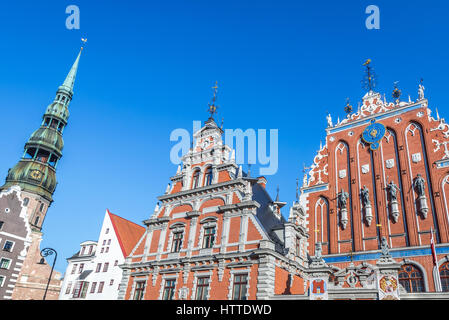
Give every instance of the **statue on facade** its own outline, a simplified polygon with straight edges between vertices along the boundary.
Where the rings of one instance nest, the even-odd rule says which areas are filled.
[[[389,248],[387,240],[385,236],[384,235],[381,239],[381,248],[382,256],[386,256],[384,257],[390,256]]]
[[[399,188],[394,182],[395,181],[391,181],[386,187],[390,200],[390,210],[391,216],[394,222],[398,222],[399,214],[400,214],[399,210],[399,206],[397,198],[397,193],[400,189]]]
[[[421,174],[417,174],[417,178],[416,176],[414,183],[414,186],[417,190],[419,198],[425,196],[425,181],[422,177]]]
[[[338,195],[338,204],[340,208],[345,209],[346,209],[347,205],[347,199],[349,198],[349,194],[342,189],[340,193]]]
[[[333,125],[332,123],[332,119],[330,113],[328,113],[328,115],[326,117],[328,125],[328,127],[332,127]]]
[[[321,260],[322,256],[322,247],[321,242],[317,242],[316,244],[315,251],[315,258]]]
[[[387,183],[387,190],[390,197],[390,199],[393,203],[393,201],[397,201],[397,193],[400,189],[399,188],[394,182],[395,181],[391,181],[388,185]]]
[[[425,88],[422,84],[423,80],[421,78],[421,81],[419,85],[418,93],[419,97],[419,100],[423,100],[424,98],[424,92]]]
[[[365,206],[365,207],[370,205],[369,192],[368,188],[364,185],[361,191],[361,197],[363,206]]]

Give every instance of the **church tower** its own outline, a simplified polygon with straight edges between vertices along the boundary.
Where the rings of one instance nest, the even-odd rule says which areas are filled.
[[[69,112],[68,108],[73,96],[73,89],[79,61],[83,47],[79,53],[63,84],[58,89],[54,101],[48,106],[44,114],[41,125],[31,136],[25,145],[23,157],[20,160],[13,168],[8,171],[5,184],[0,189],[0,191],[7,190],[9,187],[17,185],[21,188],[24,195],[24,205],[28,207],[28,219],[33,229],[40,231],[47,211],[53,200],[52,196],[57,186],[56,173],[57,164],[62,156],[63,142],[63,132],[68,122]]]
[[[40,243],[42,239],[42,226],[49,207],[53,201],[52,197],[57,185],[56,170],[58,163],[62,156],[63,144],[63,133],[69,119],[69,105],[73,96],[73,90],[80,57],[83,47],[82,47],[62,85],[58,88],[54,100],[47,108],[43,116],[41,125],[31,136],[25,144],[23,156],[15,166],[9,170],[4,185],[0,187],[0,212],[8,212],[8,215],[0,216],[0,233],[2,238],[12,237],[10,242],[7,260],[2,266],[7,266],[7,268],[0,267],[0,281],[7,284],[4,294],[0,291],[0,298],[17,300],[42,299],[44,294],[50,272],[50,266],[46,264],[38,264],[41,258],[40,251]],[[47,294],[47,299],[57,299],[61,284],[59,273],[54,272]],[[10,203],[15,199],[15,207]]]

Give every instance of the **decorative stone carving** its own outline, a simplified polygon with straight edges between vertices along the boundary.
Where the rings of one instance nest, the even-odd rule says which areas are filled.
[[[384,163],[386,163],[386,167],[389,169],[393,168],[394,166],[394,159],[389,159]]]
[[[339,173],[339,178],[342,179],[346,177],[346,170],[344,169],[342,170],[340,170]]]
[[[364,164],[366,165],[362,165],[361,170],[363,174],[365,174],[369,173],[370,169],[370,168],[369,164]]]
[[[412,157],[412,161],[415,163],[417,163],[421,161],[421,153],[415,153],[417,154],[413,154]]]

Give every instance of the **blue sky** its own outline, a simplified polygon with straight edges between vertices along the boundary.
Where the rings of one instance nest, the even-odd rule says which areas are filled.
[[[2,33],[0,60],[1,149],[0,170],[4,174],[20,159],[25,142],[40,124],[42,115],[65,77],[79,50],[81,37],[88,37],[88,43],[82,55],[70,110],[69,124],[64,133],[65,146],[62,159],[58,165],[58,186],[44,224],[42,248],[48,246],[58,250],[57,270],[65,272],[67,258],[77,251],[79,243],[87,239],[97,239],[106,208],[119,215],[139,223],[151,215],[157,196],[164,192],[170,176],[175,174],[176,166],[170,163],[169,154],[174,143],[169,140],[171,131],[177,128],[191,129],[193,120],[207,120],[207,107],[215,81],[219,82],[218,121],[224,118],[225,128],[279,129],[279,168],[277,174],[268,177],[268,190],[274,196],[279,184],[281,200],[288,202],[284,216],[295,198],[296,178],[302,179],[302,164],[310,165],[325,135],[326,111],[343,119],[346,97],[355,107],[365,93],[360,83],[363,76],[362,62],[371,57],[378,79],[377,90],[390,99],[394,81],[398,81],[405,99],[416,99],[419,80],[423,78],[431,109],[437,108],[443,117],[447,112],[449,29],[447,18],[449,7],[447,1],[343,1],[215,1],[195,0],[173,1],[40,1],[27,1],[0,3],[0,26]],[[80,30],[69,30],[65,27],[66,7],[73,4],[80,8]],[[365,8],[372,3],[380,8],[380,30],[367,30]]]

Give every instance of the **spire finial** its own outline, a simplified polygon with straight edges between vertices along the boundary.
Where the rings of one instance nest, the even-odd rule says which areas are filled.
[[[365,74],[365,76],[362,82],[363,83],[363,87],[371,92],[372,92],[374,88],[376,85],[376,77],[372,67],[370,66],[371,60],[372,59],[367,59],[363,65],[364,66],[366,67]]]
[[[208,111],[210,114],[210,118],[213,118],[213,115],[218,112],[217,111],[218,106],[215,105],[216,100],[217,98],[218,86],[218,82],[216,81],[214,86],[211,88],[214,90],[212,99],[210,103],[209,102],[209,107]]]
[[[63,89],[64,89],[72,94],[73,94],[73,90],[76,76],[78,67],[79,61],[83,47],[81,47],[81,48],[76,59],[71,68],[63,84],[58,88]],[[88,40],[83,38],[82,40],[84,44]]]
[[[279,186],[278,184],[276,191],[277,189],[276,202],[279,202]]]
[[[399,81],[395,81],[394,84],[394,89],[392,94],[393,98],[397,99],[396,100],[396,104],[399,104],[401,95],[402,93],[400,89],[399,91],[398,85]]]
[[[299,180],[297,177],[296,182],[296,203],[299,203]]]
[[[350,106],[350,100],[348,97],[346,100],[345,112],[349,115],[352,111],[353,108],[351,104]]]

